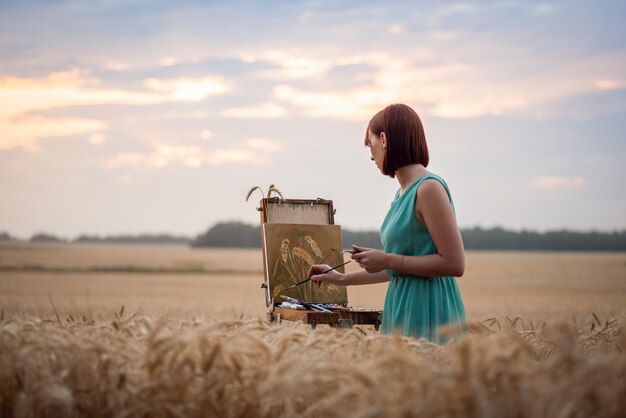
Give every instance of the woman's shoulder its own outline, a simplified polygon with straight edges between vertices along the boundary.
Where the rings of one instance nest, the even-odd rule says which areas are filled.
[[[433,188],[437,188],[442,187],[447,190],[448,186],[445,180],[439,175],[431,172],[427,172],[419,178],[419,181],[418,181],[420,189],[424,187],[428,189]]]
[[[417,190],[417,199],[428,200],[437,199],[445,197],[446,199],[451,201],[450,191],[447,184],[443,178],[438,175],[433,173],[428,173],[421,181]]]
[[[419,185],[418,193],[433,193],[437,191],[447,191],[447,185],[444,180],[440,177],[433,174],[429,174],[423,178]]]

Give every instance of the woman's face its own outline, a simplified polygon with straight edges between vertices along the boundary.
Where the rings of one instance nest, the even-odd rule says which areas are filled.
[[[386,149],[386,137],[384,132],[379,135],[369,131],[368,137],[366,141],[366,146],[370,147],[371,156],[371,160],[375,162],[380,171],[383,172],[384,161]]]

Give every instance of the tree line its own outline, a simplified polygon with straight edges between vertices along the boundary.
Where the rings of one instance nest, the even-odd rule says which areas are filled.
[[[190,244],[193,240],[193,238],[181,236],[176,236],[168,234],[164,234],[116,235],[111,235],[102,237],[95,235],[81,235],[72,240],[62,238],[50,233],[36,233],[25,241],[33,243],[100,243],[123,244]],[[22,240],[16,238],[6,232],[0,232],[0,242],[18,242]]]
[[[626,251],[626,230],[610,232],[579,232],[564,230],[543,232],[523,231],[519,232],[507,230],[499,227],[491,228],[474,227],[460,230],[466,250],[535,250],[558,251]],[[193,247],[216,247],[261,248],[260,226],[238,222],[219,222],[195,238],[165,234],[117,235],[101,237],[94,235],[82,235],[72,241],[63,239],[51,234],[39,233],[32,236],[28,241],[35,243],[53,243],[72,242],[81,243],[146,244],[187,244]],[[347,248],[354,244],[378,249],[382,248],[378,231],[357,231],[342,229],[343,246]],[[18,241],[6,232],[0,232],[0,242]]]
[[[461,229],[461,232],[465,248],[469,250],[539,250],[562,251],[626,251],[626,230],[611,232],[578,232],[565,230],[551,231],[543,233],[528,231],[515,232],[498,227],[492,228],[484,228],[477,227]],[[217,224],[193,240],[190,244],[195,247],[261,247],[260,227],[238,222],[223,222]],[[354,244],[374,248],[382,248],[378,231],[354,231],[342,228],[342,236],[344,247],[349,247]]]

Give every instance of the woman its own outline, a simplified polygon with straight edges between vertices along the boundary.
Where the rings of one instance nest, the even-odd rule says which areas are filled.
[[[464,273],[464,249],[459,229],[457,225],[451,196],[447,185],[442,178],[428,171],[429,154],[421,120],[414,110],[404,104],[395,104],[387,107],[375,115],[368,124],[365,137],[365,145],[371,149],[371,158],[382,173],[398,180],[400,187],[380,229],[384,251],[354,245],[352,258],[365,270],[346,274],[335,271],[319,274],[330,267],[325,265],[313,265],[308,274],[315,283],[326,282],[342,286],[389,282],[382,320],[382,333],[392,333],[399,329],[404,335],[426,338],[439,344],[445,340],[437,334],[437,328],[447,324],[461,324],[465,322],[465,312],[455,279]]]

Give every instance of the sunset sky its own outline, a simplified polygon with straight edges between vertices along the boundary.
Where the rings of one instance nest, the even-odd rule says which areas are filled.
[[[246,203],[245,195],[252,186],[276,185],[287,198],[322,198],[334,200],[337,223],[349,229],[378,229],[399,184],[377,170],[363,144],[364,129],[372,115],[390,103],[407,103],[421,115],[431,150],[431,171],[443,176],[451,187],[460,227],[502,227],[541,231],[559,229],[612,231],[626,228],[626,3],[619,1],[382,2],[358,1],[248,2],[105,0],[99,1],[1,1],[0,11],[0,230],[22,238],[44,231],[72,239],[81,234],[155,233],[199,234],[218,221],[237,220],[257,224],[259,193]]]

